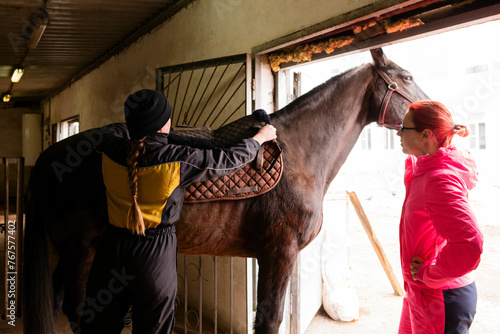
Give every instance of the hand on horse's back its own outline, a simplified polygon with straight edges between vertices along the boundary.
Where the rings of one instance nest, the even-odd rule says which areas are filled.
[[[269,124],[264,125],[253,138],[255,140],[261,144],[261,145],[266,142],[269,141],[273,140],[277,138],[276,128]]]

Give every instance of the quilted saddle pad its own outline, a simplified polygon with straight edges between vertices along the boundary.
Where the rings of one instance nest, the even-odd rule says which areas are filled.
[[[283,163],[281,149],[275,141],[263,144],[255,160],[238,171],[222,177],[203,182],[196,182],[190,185],[186,190],[184,198],[184,203],[199,203],[224,200],[236,200],[249,198],[263,194],[274,188],[280,180],[283,170]],[[229,147],[237,143],[242,139],[252,137],[265,123],[258,121],[251,114],[214,131],[204,128],[190,128],[178,127],[171,132],[186,139],[194,137],[201,139],[193,145],[203,147]]]

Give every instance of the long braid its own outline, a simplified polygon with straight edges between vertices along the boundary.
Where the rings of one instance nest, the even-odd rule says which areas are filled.
[[[145,153],[145,145],[144,141],[146,137],[139,139],[131,139],[127,155],[127,161],[129,181],[133,202],[127,214],[127,228],[131,230],[134,234],[145,235],[145,226],[141,210],[138,204],[138,170],[139,158]]]

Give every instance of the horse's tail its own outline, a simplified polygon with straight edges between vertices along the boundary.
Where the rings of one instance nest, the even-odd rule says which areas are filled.
[[[36,205],[37,198],[33,194],[35,167],[32,176],[30,180],[26,200],[26,217],[24,251],[24,274],[23,285],[24,289],[23,308],[23,317],[24,333],[29,334],[54,334],[56,329],[53,307],[53,294],[47,237],[44,226],[41,221],[37,221],[36,214],[38,211]]]

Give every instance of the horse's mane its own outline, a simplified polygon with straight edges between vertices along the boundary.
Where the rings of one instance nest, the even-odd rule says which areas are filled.
[[[284,113],[289,113],[295,110],[303,109],[302,108],[303,105],[307,105],[311,106],[318,105],[322,103],[324,98],[328,98],[332,96],[331,91],[341,84],[342,86],[351,73],[360,68],[362,65],[352,68],[334,76],[321,84],[312,89],[308,92],[306,94],[302,95],[281,109],[272,114],[274,117],[280,116]]]

